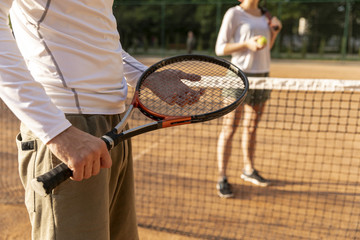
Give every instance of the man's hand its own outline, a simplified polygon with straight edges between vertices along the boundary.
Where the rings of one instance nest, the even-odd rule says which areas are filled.
[[[66,164],[73,172],[72,180],[79,181],[87,179],[92,176],[96,175],[100,172],[100,168],[110,168],[112,164],[112,161],[104,141],[99,138],[95,137],[72,126],[61,133],[51,140],[47,145],[53,154]]]
[[[169,69],[159,72],[155,73],[148,77],[144,82],[144,86],[148,88],[158,96],[162,100],[171,105],[176,104],[182,107],[188,104],[190,105],[196,103],[205,92],[205,90],[201,89],[198,91],[193,90],[181,81],[183,79],[191,81],[201,81],[201,76],[195,74],[191,74],[185,73],[179,70]]]

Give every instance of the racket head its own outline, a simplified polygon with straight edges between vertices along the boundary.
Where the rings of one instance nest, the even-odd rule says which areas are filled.
[[[145,115],[154,120],[158,120],[191,119],[191,123],[211,120],[222,116],[237,108],[245,100],[249,86],[248,80],[245,74],[236,66],[225,59],[203,55],[195,55],[183,55],[167,58],[156,63],[147,69],[140,78],[136,86],[135,95],[138,109]],[[166,75],[162,71],[171,71],[176,74],[184,86],[200,94],[196,96],[197,101],[190,104],[181,104],[176,103],[170,104],[165,101],[156,95],[146,86],[150,78],[156,78],[156,81],[160,81],[162,89],[158,91],[172,91],[171,86],[166,86],[167,82]],[[182,75],[186,73],[186,78]]]

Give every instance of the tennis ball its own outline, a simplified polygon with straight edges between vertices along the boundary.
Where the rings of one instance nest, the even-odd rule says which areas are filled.
[[[257,39],[257,43],[262,47],[266,45],[267,44],[267,40],[266,37],[262,36],[261,37]]]

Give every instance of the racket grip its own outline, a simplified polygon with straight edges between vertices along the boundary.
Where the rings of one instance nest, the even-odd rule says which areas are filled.
[[[49,194],[53,189],[72,176],[72,172],[67,166],[65,163],[61,163],[54,168],[48,172],[33,179],[32,178],[31,185],[32,187],[35,192],[42,196],[45,196]]]
[[[114,129],[108,132],[100,138],[106,143],[106,144],[109,151],[114,147],[120,142],[119,135],[118,133],[117,135],[117,130],[115,127]]]

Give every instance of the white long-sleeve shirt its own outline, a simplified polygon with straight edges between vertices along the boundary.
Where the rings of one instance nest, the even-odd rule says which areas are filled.
[[[228,9],[224,16],[218,36],[215,50],[217,55],[221,56],[224,55],[224,49],[226,44],[231,42],[238,43],[244,42],[255,36],[260,35],[265,36],[269,41],[271,36],[271,35],[266,16],[255,16],[248,13],[238,5]],[[231,62],[236,65],[242,70],[247,73],[267,73],[270,69],[270,54],[269,43],[268,43],[264,49],[255,52],[248,49],[232,53]]]
[[[115,19],[112,13],[113,0],[63,0],[59,1],[43,0],[1,0],[0,5],[0,97],[21,121],[26,124],[45,144],[71,125],[66,119],[64,113],[91,114],[116,114],[124,111],[127,92],[127,83],[133,87],[142,73],[147,67],[137,61],[122,49]],[[15,40],[8,24],[8,17],[9,11]]]

